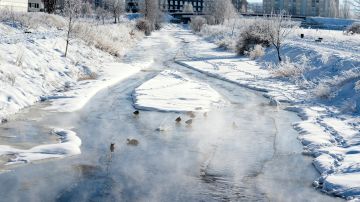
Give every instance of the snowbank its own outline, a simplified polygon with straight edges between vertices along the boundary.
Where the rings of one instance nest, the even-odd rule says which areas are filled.
[[[10,146],[4,145],[0,145],[0,156],[5,155],[9,155],[10,159],[7,165],[21,163],[28,163],[34,161],[47,159],[54,158],[61,158],[76,155],[81,153],[80,147],[81,145],[81,141],[74,131],[59,129],[55,129],[51,132],[59,137],[59,143],[55,144],[40,145],[29,149],[18,149]]]
[[[220,94],[219,94],[207,84],[197,81],[191,79],[179,72],[170,70],[165,70],[156,76],[135,89],[133,94],[134,106],[139,109],[147,109],[165,111],[185,112],[188,111],[209,111],[213,107],[218,107],[224,105],[225,102]]]
[[[13,24],[6,21],[0,23],[0,119],[5,118],[23,108],[31,105],[40,100],[56,99],[53,106],[48,109],[63,111],[74,111],[80,109],[98,91],[139,71],[143,67],[135,67],[120,62],[112,55],[125,54],[144,36],[136,31],[129,33],[134,27],[134,23],[126,22],[116,25],[112,24],[95,26],[85,26],[86,22],[78,25],[76,34],[77,38],[72,38],[69,48],[68,57],[63,56],[65,48],[65,33],[62,29],[64,19],[60,16],[34,13],[18,16],[20,21]],[[97,29],[109,32],[109,37],[101,36],[95,34]],[[25,24],[31,19],[39,19],[35,24]],[[21,24],[19,27],[16,23]]]

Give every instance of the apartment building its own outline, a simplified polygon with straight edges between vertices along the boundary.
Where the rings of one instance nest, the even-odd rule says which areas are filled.
[[[263,5],[264,13],[268,14],[273,13],[277,13],[284,10],[291,15],[304,16],[310,16],[333,17],[337,17],[339,13],[339,0],[263,0]]]
[[[16,12],[27,12],[28,10],[28,0],[0,0],[0,9],[7,9]]]

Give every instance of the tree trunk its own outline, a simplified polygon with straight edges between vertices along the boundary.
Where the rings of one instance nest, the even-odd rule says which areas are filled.
[[[67,37],[66,42],[66,47],[64,56],[66,57],[67,56],[68,48],[70,37],[72,23],[72,19],[70,16],[68,27]]]
[[[280,52],[280,47],[276,47],[277,52],[278,56],[278,59],[280,63],[282,60]]]

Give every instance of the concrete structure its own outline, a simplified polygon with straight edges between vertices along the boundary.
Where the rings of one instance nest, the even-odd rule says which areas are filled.
[[[28,11],[31,12],[43,12],[44,10],[44,4],[42,0],[28,0]]]
[[[337,17],[339,12],[339,0],[263,0],[263,6],[264,12],[268,14],[273,13],[278,13],[282,10],[284,10],[291,15],[304,16],[310,16],[333,17]]]
[[[18,12],[27,12],[28,10],[28,0],[0,0],[0,9],[7,9],[11,11]]]

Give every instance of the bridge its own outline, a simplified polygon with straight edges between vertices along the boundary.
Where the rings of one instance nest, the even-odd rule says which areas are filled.
[[[205,14],[201,12],[190,13],[178,12],[170,12],[170,15],[174,17],[173,23],[183,23],[188,24],[192,17],[197,16],[204,16]],[[262,14],[246,13],[242,13],[239,15],[246,17],[269,17],[272,15],[268,14]],[[300,20],[302,21],[306,19],[306,17],[304,16],[300,16],[290,15],[287,17],[289,17],[295,20]]]

